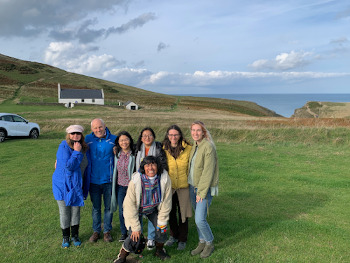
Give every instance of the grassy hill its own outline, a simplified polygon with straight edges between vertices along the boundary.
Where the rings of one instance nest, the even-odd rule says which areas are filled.
[[[295,110],[293,117],[304,118],[350,118],[350,103],[346,102],[323,102],[309,101],[311,102],[307,102],[304,106],[300,108]]]
[[[180,96],[175,96],[152,92],[130,86],[99,79],[69,72],[44,64],[21,60],[0,54],[0,104],[8,102],[13,103],[57,103],[57,84],[60,83],[62,88],[87,89],[103,89],[105,94],[105,104],[108,106],[115,106],[122,102],[131,100],[140,105],[142,109],[174,110],[177,109],[199,110],[206,109],[242,115],[261,116],[278,116],[275,112],[260,106],[252,102],[221,99]]]

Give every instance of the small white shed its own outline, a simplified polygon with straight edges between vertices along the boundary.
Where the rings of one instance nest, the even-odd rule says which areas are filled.
[[[126,109],[131,110],[138,110],[139,108],[139,106],[135,103],[131,101],[129,101],[124,104],[124,105]]]

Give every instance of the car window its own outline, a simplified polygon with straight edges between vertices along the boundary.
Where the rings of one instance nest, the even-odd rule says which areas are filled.
[[[12,116],[10,115],[6,115],[1,118],[5,121],[12,122],[13,122]]]
[[[13,116],[14,123],[15,122],[24,122],[26,121],[22,118],[18,116]]]

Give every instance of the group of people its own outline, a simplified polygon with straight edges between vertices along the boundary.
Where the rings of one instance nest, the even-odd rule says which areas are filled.
[[[126,262],[126,257],[131,253],[141,253],[145,246],[149,249],[155,248],[155,255],[162,260],[170,258],[164,247],[176,244],[178,250],[185,250],[188,234],[188,218],[192,217],[193,208],[199,240],[197,247],[190,252],[192,256],[198,255],[202,258],[209,257],[214,250],[213,241],[214,237],[207,220],[208,210],[213,197],[218,194],[218,163],[215,145],[208,130],[202,122],[198,121],[193,122],[191,126],[192,145],[185,139],[181,130],[177,125],[173,125],[168,128],[164,139],[162,143],[155,140],[156,136],[152,128],[147,127],[142,130],[135,145],[131,135],[124,130],[115,136],[108,129],[102,119],[94,119],[91,123],[91,133],[84,138],[84,128],[79,125],[71,125],[66,130],[66,138],[59,146],[56,157],[55,170],[52,179],[53,194],[58,203],[60,219],[60,225],[63,237],[62,247],[67,248],[72,244],[79,247],[82,243],[79,237],[80,209],[89,193],[92,204],[92,223],[93,233],[90,238],[89,242],[98,242],[102,231],[101,208],[103,199],[104,206],[103,229],[103,240],[108,243],[113,241],[111,236],[113,213],[118,210],[121,235],[119,241],[124,242],[114,263]],[[143,236],[143,217],[148,219],[148,231],[147,239]],[[167,228],[169,222],[170,238],[167,237]]]

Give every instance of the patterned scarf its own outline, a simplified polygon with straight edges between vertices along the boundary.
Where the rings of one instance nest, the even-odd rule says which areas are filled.
[[[161,193],[160,180],[160,176],[156,177],[153,183],[151,181],[145,174],[141,174],[141,181],[142,195],[141,202],[140,213],[145,214],[151,214],[161,201]]]

